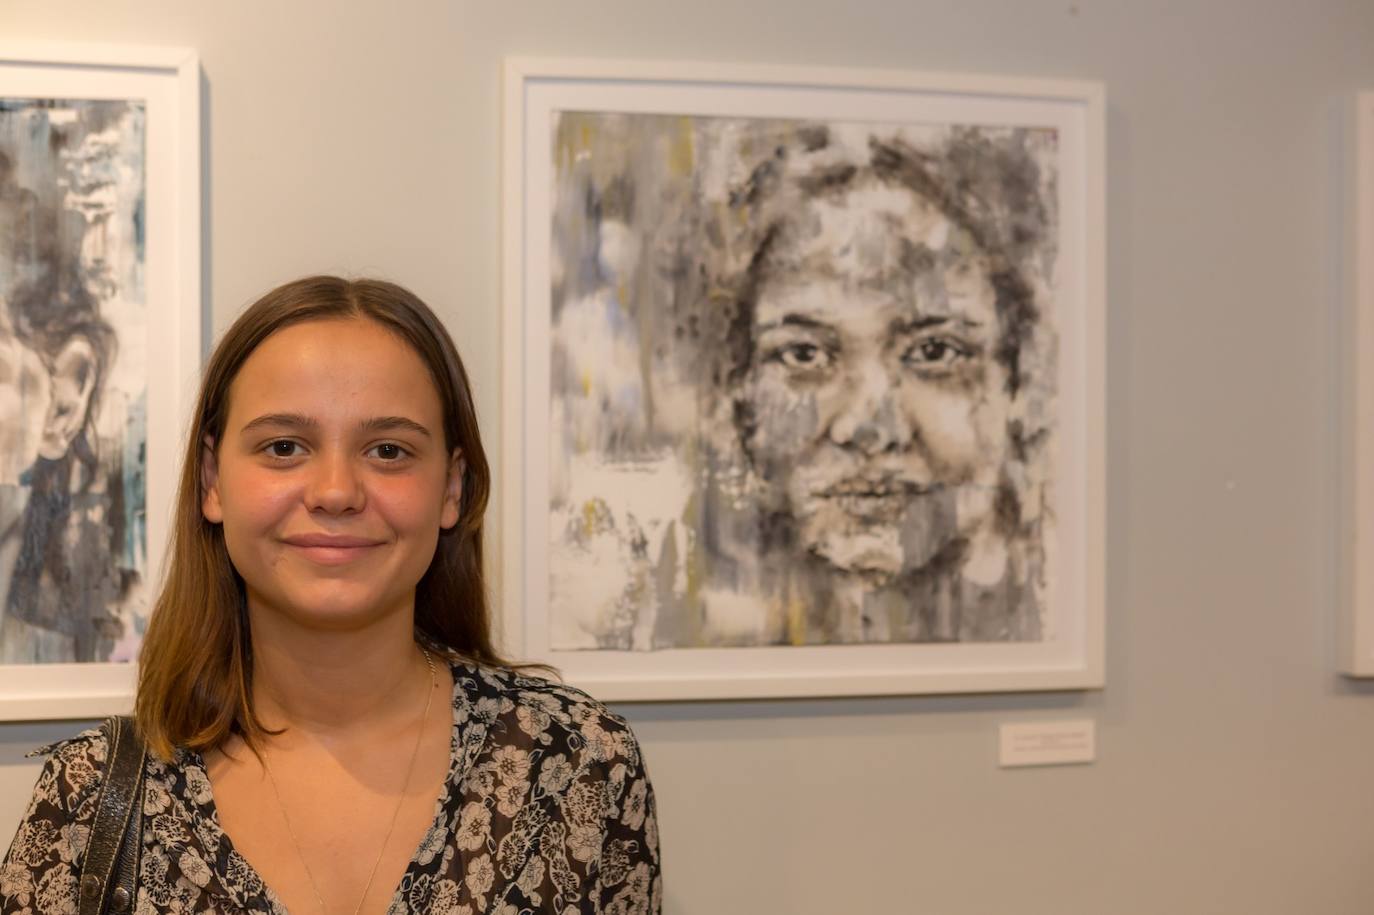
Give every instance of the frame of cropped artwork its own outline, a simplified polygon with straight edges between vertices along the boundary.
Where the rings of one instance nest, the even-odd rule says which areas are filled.
[[[1346,477],[1352,496],[1347,502],[1343,546],[1346,592],[1343,602],[1340,653],[1341,671],[1353,677],[1374,677],[1374,469],[1374,360],[1374,237],[1374,90],[1357,93],[1348,107],[1345,184],[1349,188],[1345,230],[1348,305],[1344,360],[1347,396],[1345,404],[1347,454],[1351,459]]]
[[[143,107],[145,197],[141,220],[143,310],[147,339],[121,339],[117,370],[146,380],[144,483],[143,545],[129,548],[143,551],[142,614],[129,628],[128,658],[117,662],[0,664],[0,720],[91,718],[130,711],[136,674],[136,651],[161,566],[179,468],[181,432],[189,411],[200,362],[202,308],[201,235],[200,71],[196,52],[183,48],[72,44],[0,40],[0,99],[80,102],[127,101]]]
[[[570,683],[611,701],[633,701],[1090,689],[1104,684],[1105,385],[1104,90],[1100,83],[959,74],[681,63],[526,59],[508,59],[505,69],[503,283],[502,485],[499,492],[502,545],[500,593],[505,651],[513,658],[551,663]],[[604,214],[668,192],[649,181],[570,204],[570,168],[586,152],[568,132],[577,123],[631,125],[666,116],[691,135],[677,154],[693,182],[707,183],[703,138],[771,130],[773,123],[823,124],[828,131],[926,137],[953,131],[998,138],[1026,132],[1053,138],[1045,170],[1055,176],[1045,207],[1054,211],[1052,309],[1054,435],[1045,515],[1053,519],[1053,544],[1041,546],[1047,587],[1034,640],[941,639],[858,643],[652,645],[645,651],[630,642],[579,644],[581,593],[604,595],[599,567],[554,556],[554,543],[577,512],[550,498],[564,483],[565,452],[582,432],[552,387],[568,370],[563,349],[552,364],[569,319],[554,320],[555,294],[565,316],[567,277],[575,268],[551,239],[573,231],[553,222],[581,209]],[[613,240],[602,221],[602,261],[648,246],[618,234]],[[694,548],[703,536],[690,530],[674,542]],[[593,323],[577,340],[599,339],[606,328]],[[670,537],[648,547],[651,564]],[[639,524],[612,514],[606,524]],[[666,307],[646,300],[629,308]],[[593,158],[583,170],[602,168]]]

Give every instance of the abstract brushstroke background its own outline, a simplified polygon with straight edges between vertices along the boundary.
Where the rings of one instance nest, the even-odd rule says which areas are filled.
[[[1057,133],[1049,128],[875,124],[603,113],[559,112],[553,125],[550,645],[559,650],[936,642],[1038,641],[1050,636],[1047,567],[1055,545],[1050,473],[1055,442]]]
[[[0,664],[130,661],[136,654],[146,620],[145,379],[145,105],[135,101],[0,98]]]

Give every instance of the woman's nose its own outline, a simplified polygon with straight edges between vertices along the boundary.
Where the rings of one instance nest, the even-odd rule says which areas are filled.
[[[845,394],[843,405],[829,426],[829,436],[836,445],[856,449],[867,455],[875,455],[888,451],[901,451],[911,444],[913,436],[912,426],[901,407],[897,394],[897,382],[881,364],[875,362],[864,366],[857,372]]]
[[[326,451],[318,454],[311,463],[311,472],[305,495],[307,509],[333,514],[340,514],[363,509],[366,500],[361,477],[350,455]]]

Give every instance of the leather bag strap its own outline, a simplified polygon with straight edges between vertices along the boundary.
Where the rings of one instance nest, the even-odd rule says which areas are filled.
[[[103,726],[107,734],[108,746],[105,775],[97,801],[95,818],[87,844],[79,886],[79,915],[99,915],[103,912],[123,913],[131,910],[134,897],[142,835],[142,789],[147,749],[137,734],[132,718],[115,716],[108,719]]]

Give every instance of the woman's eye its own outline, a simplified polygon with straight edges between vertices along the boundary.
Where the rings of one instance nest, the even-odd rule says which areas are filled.
[[[371,452],[384,461],[396,461],[408,455],[405,449],[396,443],[382,443],[372,447]]]
[[[273,457],[282,458],[288,458],[298,456],[298,447],[297,443],[287,440],[278,440],[270,443],[267,448]]]

